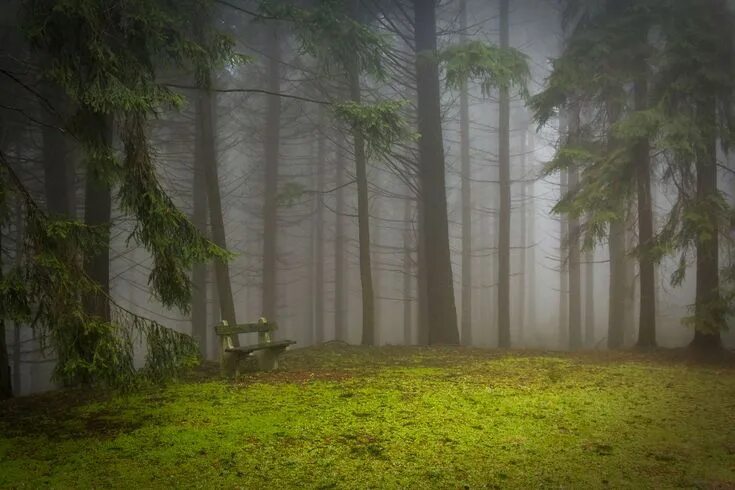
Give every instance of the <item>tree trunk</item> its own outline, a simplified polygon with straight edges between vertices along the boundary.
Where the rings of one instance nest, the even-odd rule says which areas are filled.
[[[49,124],[42,127],[43,144],[42,149],[42,157],[44,169],[44,182],[47,212],[52,216],[70,218],[75,215],[74,166],[69,154],[70,150],[65,134],[56,127],[57,122],[50,118]],[[63,110],[64,96],[62,90],[50,85],[44,85],[44,95],[52,103]]]
[[[425,245],[426,238],[424,214],[425,214],[425,205],[421,192],[417,200],[417,244],[416,242],[417,254],[416,287],[418,304],[417,319],[417,343],[420,345],[429,345],[429,319],[427,276],[426,250]]]
[[[721,331],[726,327],[722,311],[719,284],[719,235],[717,210],[712,206],[707,206],[705,219],[713,231],[708,233],[699,232],[696,241],[697,264],[696,271],[695,332],[690,347],[710,351],[721,349]],[[701,131],[709,137],[705,148],[697,154],[695,163],[697,175],[696,201],[701,204],[716,198],[717,193],[717,177],[716,124],[715,99],[711,95],[698,109]]]
[[[569,350],[576,350],[582,347],[581,310],[581,285],[580,262],[580,227],[579,218],[575,216],[569,216],[569,222],[568,239],[569,301]],[[580,112],[579,107],[574,107],[569,114],[569,139],[574,145],[579,137],[580,119]],[[569,167],[568,180],[569,192],[574,194],[579,184],[579,170],[573,165]]]
[[[466,81],[462,81],[460,89],[460,140],[461,177],[462,235],[462,279],[461,302],[461,340],[463,345],[472,345],[472,223],[471,208],[472,204],[471,189],[470,139],[468,89]],[[467,9],[466,0],[460,0],[460,34],[462,42],[467,40]]]
[[[204,149],[202,117],[197,114],[195,125],[195,155],[193,167],[192,192],[193,204],[193,212],[192,219],[193,223],[201,233],[207,234],[207,194],[205,173],[207,164]],[[192,337],[198,342],[202,358],[206,359],[208,351],[207,346],[207,330],[213,326],[207,324],[207,266],[203,263],[196,263],[192,269],[192,300],[191,309]]]
[[[84,269],[87,276],[99,286],[101,292],[91,293],[84,298],[85,309],[88,314],[104,321],[110,321],[109,289],[110,272],[109,229],[105,234],[104,245],[95,254],[84,256]],[[104,178],[99,178],[94,171],[89,170],[86,177],[85,202],[85,225],[89,227],[98,227],[102,229],[108,227],[111,222],[111,188]],[[100,136],[103,142],[109,147],[112,143],[112,118],[104,115],[96,115]]]
[[[201,118],[202,130],[202,145],[205,164],[205,175],[211,231],[211,235],[214,243],[223,248],[227,247],[219,183],[215,138],[214,134],[216,121],[214,113],[216,97],[210,90],[201,90],[197,103],[197,112]],[[225,261],[215,261],[214,268],[216,279],[216,294],[219,305],[219,316],[231,325],[237,324],[229,271],[229,264]]]
[[[640,282],[639,325],[637,346],[641,348],[651,348],[656,346],[656,301],[654,259],[651,255],[651,249],[654,243],[653,218],[651,191],[651,172],[649,142],[647,138],[641,140],[635,145],[633,158],[636,169],[638,218],[639,254],[639,278]],[[634,83],[634,104],[637,111],[647,110],[648,93],[645,61],[642,61],[642,76]]]
[[[626,286],[626,258],[625,223],[622,219],[611,222],[610,226],[609,247],[610,278],[609,295],[608,335],[607,344],[609,349],[619,349],[623,347],[624,341],[624,317]]]
[[[344,163],[343,141],[339,141],[336,148],[336,188],[335,204],[336,212],[335,217],[334,260],[335,281],[334,300],[334,327],[336,340],[347,341],[347,310],[346,306],[347,290],[346,268],[344,246],[344,220],[343,215],[345,211],[344,198]]]
[[[16,321],[14,325],[13,370],[13,387],[17,395],[21,395],[22,389],[21,364],[21,348],[22,344],[21,333],[21,324]],[[16,205],[15,219],[16,223],[16,236],[15,234],[16,245],[15,256],[16,266],[20,266],[22,261],[23,247],[23,228],[24,224],[23,207],[19,201]]]
[[[374,295],[371,265],[369,207],[367,171],[367,161],[364,138],[358,131],[353,131],[354,151],[358,196],[358,224],[359,246],[359,258],[362,298],[362,345],[375,345]],[[350,97],[353,102],[360,103],[361,99],[361,92],[359,76],[356,65],[352,66],[349,74],[350,88]]]
[[[520,245],[519,243],[520,258],[518,282],[518,299],[517,320],[518,324],[517,329],[517,337],[516,344],[520,346],[524,345],[525,329],[526,299],[526,291],[527,283],[526,279],[527,269],[527,234],[528,230],[527,225],[527,192],[526,137],[527,129],[524,121],[523,131],[521,135],[520,155],[521,161],[520,204]]]
[[[593,248],[585,253],[585,306],[584,310],[585,314],[584,323],[584,345],[588,348],[593,348],[595,345],[595,312],[594,308],[595,300],[594,273],[595,263],[595,252]]]
[[[569,222],[566,213],[560,216],[560,254],[559,258],[560,262],[560,275],[559,331],[559,345],[563,348],[568,347],[569,337],[569,274],[568,261],[569,255],[568,250]],[[568,191],[568,174],[566,170],[562,170],[560,176],[560,192],[562,196]]]
[[[262,315],[269,320],[276,320],[277,231],[277,203],[279,162],[281,97],[274,95],[267,95],[266,100],[267,105],[266,110],[264,153],[264,194],[263,221],[264,233],[263,237],[262,302]],[[268,90],[274,93],[280,92],[280,49],[278,28],[274,26],[267,30],[266,48],[268,63]]]
[[[510,223],[511,219],[510,170],[510,97],[508,87],[501,87],[499,98],[499,180],[500,192],[498,232],[498,347],[503,348],[509,348],[511,344],[510,329]],[[509,48],[509,0],[500,0],[500,48]]]
[[[535,237],[536,229],[535,181],[529,185],[530,207],[528,214],[528,228],[531,234],[529,241],[534,244],[529,249],[529,256],[528,263],[530,263],[527,280],[529,285],[528,312],[528,323],[535,332],[537,319],[536,306],[537,293],[536,272],[536,254]],[[528,135],[529,141],[528,145],[531,158],[531,174],[535,179],[536,175],[535,143],[533,131],[529,131]]]
[[[9,399],[13,397],[13,392],[12,373],[9,358],[6,337],[6,326],[4,317],[0,315],[0,400]],[[2,254],[0,254],[0,282],[3,278],[3,265]],[[2,250],[2,231],[0,228],[0,250]],[[0,202],[0,208],[5,208],[6,202]],[[3,201],[5,200],[3,194]]]
[[[315,235],[315,252],[314,256],[315,264],[314,304],[315,312],[314,316],[315,328],[315,342],[319,344],[325,341],[324,322],[324,207],[322,202],[325,178],[324,171],[324,164],[326,157],[326,140],[324,123],[325,117],[323,108],[319,108],[319,135],[317,145],[317,192],[314,229]]]
[[[412,272],[412,241],[410,224],[411,222],[411,199],[407,196],[404,202],[404,225],[406,228],[404,232],[403,271],[403,329],[404,345],[412,345],[413,302],[411,297],[412,289],[411,285],[413,281]]]
[[[445,168],[442,136],[439,75],[436,57],[436,35],[435,0],[414,0],[416,56],[417,110],[420,139],[419,146],[421,192],[425,207],[423,215],[426,276],[429,344],[457,344],[459,340],[454,294],[454,287],[450,257],[445,179]]]

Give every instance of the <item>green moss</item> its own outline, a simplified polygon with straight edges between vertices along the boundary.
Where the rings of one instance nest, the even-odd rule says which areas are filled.
[[[235,382],[196,376],[192,380],[135,394],[102,396],[80,403],[63,394],[17,400],[0,407],[0,487],[84,487],[365,488],[625,487],[629,488],[698,487],[735,484],[735,428],[731,422],[735,402],[735,369],[674,363],[628,354],[565,356],[536,353],[501,354],[475,349],[447,348],[350,348],[337,346],[288,352],[280,372],[250,374]]]

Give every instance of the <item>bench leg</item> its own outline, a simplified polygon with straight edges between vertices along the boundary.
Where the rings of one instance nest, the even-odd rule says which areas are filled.
[[[274,370],[278,368],[278,357],[286,349],[284,348],[282,349],[267,349],[259,351],[254,354],[257,358],[258,364],[259,369],[263,371],[269,371]]]
[[[221,375],[227,377],[234,375],[239,377],[239,357],[237,354],[229,352],[224,352],[221,357]]]

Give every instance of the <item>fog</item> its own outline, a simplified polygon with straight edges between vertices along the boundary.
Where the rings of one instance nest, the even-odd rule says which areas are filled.
[[[158,70],[159,81],[183,98],[180,109],[159,108],[147,131],[161,188],[207,237],[234,254],[227,265],[211,262],[193,267],[191,312],[163,307],[148,281],[153,265],[149,251],[130,237],[137,221],[111,199],[109,254],[109,297],[131,312],[196,338],[205,359],[218,360],[220,347],[213,327],[224,319],[231,323],[256,322],[261,316],[278,324],[275,338],[295,340],[295,349],[330,342],[383,345],[457,343],[427,324],[447,322],[432,315],[432,296],[422,299],[423,284],[443,267],[431,257],[442,241],[430,230],[422,252],[422,213],[432,213],[441,197],[422,190],[423,149],[419,127],[414,21],[404,10],[410,2],[362,0],[356,18],[379,34],[388,47],[379,76],[326,67],[334,54],[327,50],[327,62],[307,52],[297,30],[284,21],[257,20],[241,10],[257,10],[247,2],[216,2],[211,25],[233,37],[235,50],[250,61],[214,67],[209,91],[200,90],[194,77],[173,66]],[[486,92],[475,79],[458,88],[448,82],[445,68],[438,68],[447,220],[454,305],[441,311],[456,315],[456,338],[465,346],[499,348],[499,283],[502,270],[498,247],[509,238],[509,292],[510,348],[515,349],[570,350],[570,268],[568,216],[551,210],[566,192],[560,171],[545,172],[568,132],[568,122],[557,114],[541,125],[517,90],[510,90],[509,136],[510,232],[501,235],[501,91],[495,87]],[[43,167],[51,142],[38,101],[3,76],[1,148],[37,202],[47,207],[53,174]],[[529,95],[543,91],[571,28],[563,28],[563,6],[551,0],[512,0],[508,14],[509,45],[527,55]],[[601,239],[578,256],[582,350],[607,350],[610,324],[610,257],[607,239]],[[355,87],[363,104],[402,100],[399,112],[410,133],[381,151],[366,142],[366,210],[361,208],[354,130],[334,113],[334,103],[355,98]],[[694,329],[684,322],[696,300],[695,259],[689,255],[684,281],[672,286],[671,278],[679,264],[679,254],[672,250],[655,267],[656,344],[661,347],[687,347]],[[500,45],[500,1],[466,0],[466,19],[460,0],[441,1],[436,10],[438,51],[467,40]],[[36,393],[59,385],[49,380],[57,357],[29,323],[4,322],[16,394]],[[624,349],[637,343],[640,298],[636,204],[625,221]],[[33,66],[38,62],[19,38],[11,5],[2,10],[3,71],[52,95]],[[73,138],[61,136],[70,174],[65,181],[71,204],[69,216],[84,220],[87,171]],[[664,175],[663,156],[654,153],[651,179],[654,229],[658,234],[676,201],[677,189]],[[4,269],[23,256],[21,207],[9,205],[2,229]],[[735,198],[735,174],[731,155],[719,151],[718,185],[731,206]],[[365,331],[365,258],[372,283],[374,331]],[[358,215],[365,212],[370,250],[362,250]],[[733,247],[722,241],[719,262],[729,264]],[[724,330],[721,341],[730,348],[735,342],[735,334]],[[117,154],[124,152],[124,142],[117,135],[112,142]],[[145,362],[143,344],[137,346],[137,364]],[[594,113],[582,111],[581,120],[593,120]],[[255,340],[255,333],[242,336],[244,344]],[[462,97],[467,103],[466,125],[463,121]]]

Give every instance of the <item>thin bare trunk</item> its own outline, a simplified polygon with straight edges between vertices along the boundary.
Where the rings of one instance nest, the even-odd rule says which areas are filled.
[[[193,213],[192,217],[193,223],[201,233],[207,234],[207,191],[205,174],[207,165],[204,152],[202,118],[196,116],[195,152],[192,183]],[[207,359],[207,330],[213,325],[207,325],[207,268],[205,263],[196,263],[192,269],[192,284],[191,325],[192,337],[198,342],[201,356]]]
[[[460,128],[461,176],[462,236],[462,278],[461,301],[461,340],[463,345],[472,345],[472,252],[471,177],[469,110],[468,91],[467,82],[463,81],[460,88]],[[460,27],[462,42],[467,40],[467,9],[466,0],[460,0]]]
[[[411,222],[411,199],[406,197],[404,204],[404,225],[406,228],[404,232],[403,265],[403,329],[404,345],[409,345],[413,344],[412,337],[413,307],[413,302],[411,297],[413,277],[412,276],[412,236],[410,224]]]
[[[319,109],[319,135],[317,145],[317,160],[316,164],[317,168],[316,185],[318,193],[316,197],[314,222],[315,242],[315,251],[314,255],[315,265],[314,304],[315,340],[317,344],[325,341],[324,325],[324,211],[324,207],[322,201],[322,193],[324,190],[324,183],[325,179],[324,170],[326,155],[326,137],[324,131],[324,122],[325,118],[323,108]]]
[[[335,218],[334,257],[335,283],[334,298],[335,304],[334,327],[336,340],[347,341],[347,294],[346,287],[348,283],[344,247],[344,219],[343,215],[345,211],[344,198],[344,153],[343,148],[344,140],[340,140],[337,145],[335,158],[336,162],[336,183],[337,189],[335,199],[336,214]]]
[[[359,246],[359,259],[362,297],[362,337],[361,344],[366,345],[375,345],[374,295],[371,262],[371,258],[368,183],[367,176],[367,160],[363,135],[355,131],[353,137],[358,195],[358,224]],[[361,92],[359,76],[355,65],[349,74],[350,80],[350,99],[358,104],[361,100]]]
[[[595,254],[594,250],[587,250],[584,256],[585,268],[584,266],[585,276],[585,291],[584,296],[585,300],[584,315],[584,345],[589,348],[595,347],[595,291],[594,282]]]
[[[579,218],[575,216],[569,216],[568,240],[569,302],[569,350],[578,350],[582,345],[581,308],[580,238],[580,225]],[[580,119],[580,111],[578,106],[570,110],[569,139],[573,145],[579,137]],[[579,183],[579,170],[573,165],[569,167],[568,180],[569,192],[574,193]]]
[[[499,99],[499,179],[500,193],[498,231],[498,333],[498,347],[508,349],[511,345],[510,322],[510,241],[511,211],[510,156],[510,97],[508,87],[501,87]],[[509,48],[509,0],[500,0],[500,48]]]
[[[262,282],[263,291],[262,300],[262,314],[268,319],[273,321],[276,317],[277,235],[277,204],[279,161],[281,98],[270,94],[266,99],[266,111],[264,153],[264,194],[263,217],[263,259]],[[277,26],[273,26],[267,30],[266,48],[268,63],[268,89],[274,93],[280,92],[280,51],[279,34]]]

